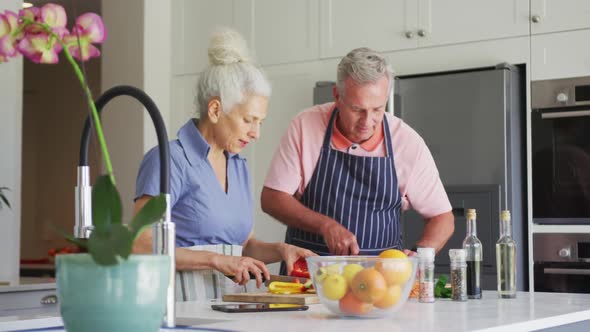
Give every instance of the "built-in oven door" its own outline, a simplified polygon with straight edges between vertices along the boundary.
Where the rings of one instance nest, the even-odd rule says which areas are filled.
[[[590,234],[582,233],[535,233],[533,236],[534,282],[534,290],[544,292],[590,293]]]
[[[590,293],[590,263],[575,263],[553,262],[548,262],[538,263],[536,262],[534,266],[534,289],[538,292],[554,292],[577,293]]]
[[[590,101],[590,85],[570,85],[568,81],[557,80],[558,84],[552,81],[537,86],[533,85],[533,91],[537,96],[537,103],[533,102],[533,111],[531,120],[532,170],[533,222],[539,224],[590,224]]]

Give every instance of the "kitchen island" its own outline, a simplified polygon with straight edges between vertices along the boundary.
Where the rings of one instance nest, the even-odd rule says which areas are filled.
[[[497,299],[495,291],[484,291],[483,300],[471,300],[467,302],[455,302],[445,299],[429,304],[423,304],[412,298],[393,317],[378,319],[365,319],[341,318],[332,314],[320,304],[310,306],[308,311],[257,313],[224,313],[211,310],[210,305],[219,301],[178,303],[177,308],[178,324],[193,326],[198,330],[227,331],[253,331],[257,332],[270,331],[403,331],[525,331],[542,329],[576,331],[590,331],[590,294],[536,293],[519,292],[516,299]],[[48,328],[61,326],[62,322],[57,312],[50,312],[31,314],[14,312],[0,312],[0,331]]]

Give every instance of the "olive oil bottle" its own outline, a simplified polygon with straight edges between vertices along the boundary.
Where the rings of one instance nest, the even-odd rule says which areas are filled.
[[[496,244],[497,283],[498,298],[516,298],[516,242],[512,237],[511,216],[509,210],[503,210],[501,213],[500,228],[500,237]]]

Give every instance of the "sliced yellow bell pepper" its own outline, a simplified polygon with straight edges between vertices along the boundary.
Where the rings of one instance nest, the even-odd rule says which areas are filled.
[[[306,292],[306,287],[299,283],[298,283],[274,281],[269,284],[268,288],[270,293],[275,294],[298,294]]]

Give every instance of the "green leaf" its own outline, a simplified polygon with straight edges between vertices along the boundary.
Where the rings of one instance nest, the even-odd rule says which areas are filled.
[[[125,259],[127,259],[131,253],[132,249],[133,239],[132,233],[130,231],[125,225],[119,224],[113,224],[112,227],[109,238],[117,254]]]
[[[79,247],[84,248],[88,248],[88,239],[77,238],[67,233],[60,228],[54,225],[50,225],[54,230],[56,232],[63,236],[67,241],[75,244]]]
[[[8,200],[3,192],[4,190],[9,191],[11,190],[7,187],[0,187],[0,198],[4,204],[5,205],[9,207],[7,208],[11,208],[11,206]],[[2,208],[2,204],[0,204],[0,209]]]
[[[92,232],[88,244],[88,248],[89,252],[97,264],[102,265],[113,265],[118,263],[117,255],[127,260],[131,252],[133,241],[132,234],[126,226],[121,224],[113,224],[107,233]]]
[[[98,178],[92,192],[92,210],[93,224],[95,227],[93,233],[99,232],[103,234],[108,232],[113,224],[121,224],[122,212],[121,200],[118,192],[111,180],[109,176],[103,175]]]
[[[446,294],[445,293],[445,286],[448,279],[448,276],[444,275],[440,275],[437,282],[435,285],[434,289],[435,297],[446,297],[442,295]]]
[[[165,213],[166,207],[166,200],[165,195],[161,194],[159,196],[153,197],[148,201],[136,215],[133,219],[131,223],[131,230],[134,240],[139,235],[144,228],[161,219]]]
[[[0,192],[0,198],[8,208],[11,208],[11,206],[9,202],[6,197],[5,197],[3,193]],[[1,209],[1,204],[0,207]]]
[[[96,263],[100,265],[114,265],[118,263],[116,251],[108,236],[99,232],[93,231],[89,239],[88,244],[88,248],[89,252]]]

